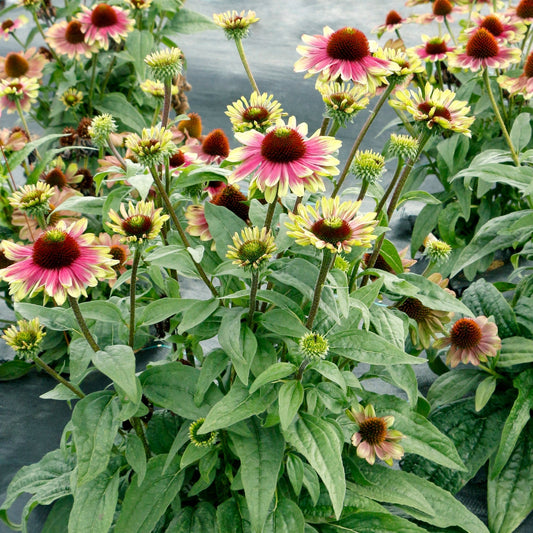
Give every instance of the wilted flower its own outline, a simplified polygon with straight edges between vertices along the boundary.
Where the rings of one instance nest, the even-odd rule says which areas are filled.
[[[449,335],[436,341],[433,346],[436,348],[450,347],[445,362],[455,368],[461,362],[465,364],[471,363],[476,366],[482,362],[486,362],[488,357],[495,357],[501,348],[501,340],[498,335],[498,328],[496,324],[489,321],[487,317],[483,316],[479,316],[476,318],[462,318],[456,321],[452,327]]]
[[[108,255],[109,248],[93,245],[94,234],[83,234],[87,226],[87,219],[82,219],[67,227],[64,221],[59,221],[55,227],[45,232],[32,244],[24,246],[6,241],[3,242],[6,257],[17,262],[0,271],[0,278],[10,283],[10,293],[17,302],[27,296],[32,297],[43,289],[47,296],[53,297],[58,305],[62,305],[68,295],[77,298],[81,295],[87,296],[86,287],[95,287],[100,280],[115,276],[112,267],[116,262]]]
[[[67,109],[74,109],[83,102],[83,93],[75,88],[71,87],[64,92],[60,97],[61,102],[64,104]]]
[[[325,359],[329,350],[329,344],[326,338],[317,333],[311,332],[306,334],[299,339],[299,349],[301,354],[305,357],[311,359]]]
[[[260,229],[254,226],[253,228],[247,227],[242,230],[240,235],[236,232],[233,237],[233,245],[228,245],[228,250],[226,257],[234,260],[233,263],[245,269],[257,269],[270,259],[277,248],[275,244],[271,232],[264,227]]]
[[[47,62],[46,58],[33,47],[19,53],[12,52],[8,53],[6,57],[0,57],[0,79],[13,78],[19,78],[23,77],[36,79],[41,78],[43,69]]]
[[[166,157],[170,156],[177,151],[177,147],[172,141],[172,132],[168,129],[158,126],[148,129],[144,127],[141,138],[135,133],[129,135],[125,140],[125,144],[137,158],[139,162],[147,167],[151,167],[163,163]]]
[[[333,82],[319,84],[318,88],[326,108],[326,114],[344,128],[348,122],[352,122],[358,112],[366,108],[369,103],[368,93],[365,87],[360,85],[349,86],[349,84]]]
[[[198,432],[205,421],[205,418],[200,418],[190,424],[189,429],[189,436],[192,443],[197,447],[208,447],[212,446],[215,442],[219,433],[216,431],[209,432],[205,434],[199,434]]]
[[[358,457],[366,460],[369,464],[374,465],[376,455],[391,467],[394,459],[398,460],[402,458],[404,454],[404,450],[397,442],[405,437],[400,431],[388,429],[394,424],[394,416],[377,417],[373,406],[369,404],[364,408],[358,404],[357,407],[347,411],[347,415],[358,424],[359,430],[352,436],[351,441],[352,445],[356,447]]]
[[[227,110],[225,114],[229,117],[235,132],[242,132],[254,129],[263,132],[274,124],[284,115],[281,105],[277,100],[273,100],[273,95],[269,95],[265,93],[260,94],[254,91],[250,98],[250,102],[243,96],[231,105],[227,105]]]
[[[177,126],[177,130],[184,133],[190,137],[197,139],[200,139],[202,136],[202,123],[201,116],[197,113],[188,113],[188,119],[180,121]]]
[[[96,43],[88,44],[85,40],[85,34],[82,30],[82,25],[80,21],[76,20],[72,20],[69,22],[65,21],[61,21],[52,25],[46,32],[46,40],[50,47],[58,54],[67,56],[71,59],[78,59],[82,56],[90,58],[92,54],[98,51],[98,46]]]
[[[120,212],[122,219],[112,208],[109,212],[109,217],[111,221],[106,223],[108,227],[118,234],[124,236],[124,241],[131,243],[142,243],[146,240],[152,240],[158,236],[164,223],[170,218],[165,214],[161,214],[162,208],[155,209],[153,201],[138,201],[134,206],[132,202],[129,202],[127,212],[124,204],[120,204]]]
[[[289,230],[288,235],[295,238],[297,243],[301,245],[312,245],[319,249],[326,248],[333,252],[341,252],[349,253],[352,246],[370,247],[371,241],[377,237],[372,233],[377,223],[374,219],[377,214],[372,212],[361,216],[356,216],[362,201],[347,201],[340,204],[339,197],[331,198],[323,197],[315,206],[299,204],[298,209],[298,214],[289,213],[290,222],[285,223]]]
[[[247,37],[250,25],[259,21],[259,19],[254,11],[250,10],[246,13],[244,10],[239,13],[234,10],[212,15],[213,19],[216,24],[224,29],[224,33],[228,39],[241,40],[246,37]]]
[[[39,89],[39,85],[36,79],[23,77],[22,78],[8,79],[0,81],[0,111],[5,108],[9,114],[17,111],[17,101],[23,112],[27,112],[31,109],[31,105],[36,102]]]
[[[21,320],[17,321],[18,327],[13,325],[4,331],[2,337],[5,341],[16,353],[18,358],[25,359],[30,359],[39,353],[43,338],[46,334],[40,323],[39,318],[36,317],[29,321],[25,320]]]
[[[381,177],[385,170],[385,158],[380,154],[371,150],[366,150],[362,151],[357,151],[354,157],[350,170],[355,176],[370,183],[374,183]]]
[[[144,60],[151,70],[154,77],[155,78],[164,82],[169,81],[180,73],[182,69],[182,52],[179,48],[175,47],[156,51],[146,56]]]
[[[110,134],[116,132],[117,126],[111,114],[104,113],[93,118],[90,126],[88,132],[94,144],[99,147],[103,147],[107,145]]]

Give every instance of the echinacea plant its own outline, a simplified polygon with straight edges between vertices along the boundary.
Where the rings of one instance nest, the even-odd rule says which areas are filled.
[[[25,43],[18,37],[24,18],[2,21],[1,34],[14,49],[0,59],[0,112],[15,116],[21,126],[0,131],[2,226],[0,285],[17,319],[2,334],[16,359],[0,366],[0,376],[19,377],[35,368],[58,381],[44,398],[68,401],[73,413],[62,434],[60,447],[14,475],[0,508],[0,519],[14,530],[28,531],[28,518],[35,505],[54,505],[44,531],[139,533],[213,532],[290,533],[462,531],[488,533],[487,526],[453,495],[487,465],[490,532],[512,532],[533,508],[530,489],[533,338],[533,279],[528,269],[533,231],[531,127],[529,109],[533,10],[526,1],[504,11],[498,2],[408,1],[428,13],[411,17],[392,9],[375,33],[397,37],[380,45],[349,24],[295,41],[295,72],[314,78],[317,101],[325,106],[322,123],[288,114],[274,91],[258,86],[242,44],[262,21],[254,11],[229,11],[207,18],[184,8],[180,1],[139,0],[58,7],[48,2],[20,0],[35,27]],[[235,46],[251,87],[224,106],[228,127],[204,131],[201,109],[189,112],[186,56],[175,39],[200,27],[222,31]],[[461,296],[457,280],[472,279],[503,249],[513,248],[514,283],[475,281]],[[413,200],[425,203],[415,222],[410,249],[397,250],[390,232],[401,206]],[[367,135],[376,117],[387,107],[394,117],[380,152],[367,147]],[[408,49],[400,37],[406,25],[425,24],[422,42]],[[415,364],[439,375],[425,396],[418,386]],[[24,493],[31,494],[18,524],[11,506]],[[346,157],[340,157],[339,130],[353,138]],[[422,188],[427,176],[435,176],[443,188],[431,194]],[[394,387],[395,395],[376,392],[369,379]],[[95,390],[86,378],[98,373],[104,384]]]

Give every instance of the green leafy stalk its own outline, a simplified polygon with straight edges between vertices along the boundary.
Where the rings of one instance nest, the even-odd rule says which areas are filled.
[[[254,78],[250,68],[246,57],[241,39],[235,37],[234,39],[238,53],[249,80],[254,91],[260,94],[257,84]]]
[[[315,318],[318,311],[322,290],[331,265],[335,258],[336,253],[331,253],[330,249],[324,248],[322,262],[314,292],[311,308],[307,320],[306,327],[311,330]]]
[[[130,294],[130,312],[129,335],[129,345],[132,349],[134,345],[135,333],[135,311],[136,289],[136,284],[137,272],[140,259],[141,255],[141,250],[138,245],[135,250],[131,273]]]
[[[257,292],[259,284],[259,273],[257,270],[253,270],[251,273],[252,276],[250,294],[250,298],[249,311],[247,319],[247,323],[248,327],[252,327],[253,320],[253,316],[255,312],[256,306],[256,300]]]
[[[33,355],[32,358],[36,365],[45,371],[56,380],[70,390],[80,398],[84,398],[85,394],[79,389],[64,378],[57,372],[43,361],[38,355]]]
[[[170,79],[165,79],[164,84],[164,100],[161,123],[163,128],[167,127],[169,117],[171,100],[171,96],[172,80]]]
[[[71,307],[73,311],[82,333],[90,346],[94,352],[101,351],[99,346],[90,332],[83,316],[80,309],[77,299],[68,294],[68,299]]]

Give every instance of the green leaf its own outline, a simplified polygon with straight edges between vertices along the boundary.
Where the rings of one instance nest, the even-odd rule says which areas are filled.
[[[235,233],[240,234],[246,225],[244,221],[227,208],[223,206],[218,206],[209,202],[205,202],[205,215],[209,228],[211,234],[216,244],[216,250],[221,259],[226,259],[226,254],[228,250],[228,245],[233,245],[233,237]]]
[[[359,301],[369,308],[375,301],[378,297],[384,282],[383,278],[377,278],[377,279],[363,287],[359,288],[350,295],[350,298]]]
[[[427,399],[431,404],[433,409],[453,402],[462,398],[470,392],[475,390],[486,374],[478,369],[468,368],[458,368],[445,373],[437,378],[432,384],[427,394]]]
[[[125,49],[131,57],[134,64],[138,80],[143,81],[145,80],[146,65],[144,58],[152,51],[154,40],[151,32],[147,30],[141,31],[137,30],[133,30],[127,37],[125,44]]]
[[[309,369],[316,371],[327,379],[338,385],[345,394],[347,389],[346,381],[342,373],[339,369],[337,365],[329,361],[320,359],[314,361],[309,365]]]
[[[116,464],[112,471],[108,470],[99,474],[96,478],[92,479],[80,487],[75,488],[74,493],[74,502],[68,523],[68,529],[69,533],[108,533],[112,523],[118,498],[118,493],[120,477],[120,471]]]
[[[252,394],[262,386],[271,382],[280,380],[296,372],[298,369],[293,363],[278,362],[271,366],[261,373],[254,381],[250,389],[250,394]]]
[[[95,478],[107,468],[113,444],[120,422],[118,415],[118,404],[112,391],[98,391],[88,395],[76,404],[72,413],[73,439],[76,446],[77,458],[77,482],[79,486]]]
[[[69,517],[73,504],[73,499],[71,496],[67,496],[56,501],[53,505],[47,517],[42,529],[41,533],[68,533],[68,525]]]
[[[195,300],[176,298],[163,298],[149,303],[143,310],[143,315],[141,321],[141,325],[150,325],[158,323],[182,312],[187,310],[187,309]]]
[[[490,399],[496,388],[497,382],[497,378],[494,376],[489,376],[482,381],[478,386],[476,390],[475,399],[475,408],[477,412],[484,408],[487,403]]]
[[[189,420],[195,420],[206,416],[212,406],[216,404],[223,395],[214,384],[207,390],[202,405],[198,407],[194,399],[198,380],[200,374],[199,370],[178,362],[167,363],[150,368],[141,374],[140,379],[144,393],[154,404],[169,410]]]
[[[299,453],[303,455],[320,477],[327,489],[337,518],[341,515],[346,488],[345,475],[341,455],[343,444],[342,432],[339,426],[333,421],[304,413],[284,431],[285,438]]]
[[[51,212],[62,211],[74,211],[85,214],[96,215],[101,215],[105,200],[103,197],[79,196],[73,196],[68,198]]]
[[[380,254],[389,266],[398,274],[403,272],[404,270],[401,259],[396,248],[393,243],[386,239],[384,239],[380,252]]]
[[[216,533],[216,512],[213,506],[208,502],[203,501],[199,503],[196,507],[183,507],[174,519],[169,525],[165,533]]]
[[[281,498],[277,503],[277,505],[267,524],[267,530],[271,522],[273,527],[271,530],[277,533],[304,533],[305,527],[305,519],[298,505],[293,501],[287,498]]]
[[[526,148],[531,138],[532,132],[530,122],[530,114],[525,112],[518,115],[514,121],[510,133],[511,140],[514,147],[517,152],[519,152]]]
[[[307,490],[314,506],[317,502],[320,496],[320,483],[317,472],[307,463],[303,463],[303,484]]]
[[[302,459],[297,455],[292,453],[288,453],[286,459],[286,464],[285,468],[290,482],[296,496],[300,495],[303,484],[304,472],[304,467]]]
[[[487,497],[489,526],[492,533],[510,533],[516,530],[521,523],[533,509],[533,492],[531,488],[531,481],[533,477],[533,423],[529,422],[521,435],[504,468],[496,477],[492,476],[492,462],[489,468],[488,491]]]
[[[522,430],[529,421],[533,407],[533,369],[528,369],[520,374],[513,382],[514,386],[518,389],[518,395],[512,407],[508,417],[503,427],[499,448],[491,464],[491,476],[494,478],[499,475],[512,453]]]
[[[174,269],[180,274],[189,278],[198,278],[198,273],[194,265],[194,263],[189,252],[180,245],[169,245],[159,247],[155,250],[149,253],[144,259],[146,262],[166,268]]]
[[[10,156],[8,160],[8,164],[9,168],[14,169],[21,165],[24,160],[38,147],[63,136],[61,132],[60,134],[50,134],[40,138],[36,139],[31,142],[27,144],[20,150],[16,151]]]
[[[120,123],[133,132],[140,133],[146,126],[145,120],[141,114],[126,98],[124,94],[116,92],[117,93],[106,93],[104,99],[98,102],[95,102],[94,107],[102,113],[109,113]]]
[[[427,236],[437,225],[440,213],[443,207],[442,205],[435,206],[430,204],[423,207],[415,221],[411,238],[411,247],[410,249],[412,258],[414,256],[422,245],[424,240]]]
[[[502,345],[499,357],[496,363],[496,367],[505,368],[515,365],[529,363],[533,362],[533,340],[522,337],[517,337],[513,336],[502,339]]]
[[[80,337],[71,341],[68,347],[69,355],[69,359],[70,381],[76,384],[79,384],[85,376],[92,359],[94,352],[92,348],[84,337]]]
[[[228,365],[229,359],[226,353],[220,349],[215,349],[205,357],[200,370],[200,374],[198,379],[194,397],[194,401],[198,406],[202,403],[205,394],[214,381]]]
[[[514,311],[504,297],[492,284],[487,282],[483,279],[479,279],[470,285],[463,294],[462,301],[471,309],[475,316],[483,315],[487,317],[492,316],[498,328],[498,334],[502,339],[514,336],[519,335],[520,331]]]
[[[230,498],[217,507],[216,514],[217,533],[244,533],[242,520],[238,504],[234,498]]]
[[[356,533],[394,533],[398,532],[405,533],[425,533],[426,531],[404,518],[385,512],[381,513],[375,512],[367,512],[363,511],[352,514],[335,523],[329,524],[320,530],[324,533],[345,533],[349,532]]]
[[[377,365],[414,364],[421,364],[426,361],[410,355],[398,348],[393,344],[383,339],[375,333],[358,329],[353,330],[341,331],[328,336],[330,352],[335,355],[360,362]]]
[[[372,365],[369,371],[364,374],[360,379],[378,378],[405,391],[409,400],[411,406],[415,409],[418,399],[418,385],[415,372],[411,366],[405,365],[376,366]]]
[[[307,334],[308,330],[303,324],[300,318],[290,311],[282,309],[274,309],[261,316],[260,321],[263,327],[279,335],[290,337],[299,338]]]
[[[409,191],[402,194],[399,200],[398,205],[399,206],[403,203],[412,200],[425,203],[431,205],[436,205],[441,204],[441,201],[429,192],[421,190],[416,190],[414,191]]]
[[[71,310],[59,307],[49,308],[34,304],[15,302],[15,312],[19,314],[24,318],[28,320],[35,318],[39,318],[40,322],[47,328],[58,331],[75,330],[79,327]]]
[[[25,361],[19,360],[12,360],[0,364],[0,381],[7,381],[17,379],[25,375],[33,368],[33,364]]]
[[[294,419],[304,399],[304,389],[300,380],[292,380],[285,383],[283,383],[279,390],[278,397],[280,423],[283,430],[287,429]]]
[[[187,307],[186,312],[183,313],[182,319],[178,327],[178,333],[180,335],[205,321],[209,317],[220,307],[220,301],[216,299],[211,299],[209,300],[202,300],[194,301]]]
[[[146,473],[146,453],[141,439],[134,433],[129,433],[126,438],[125,457],[129,464],[137,475],[137,480],[138,484],[141,484]]]
[[[165,30],[183,34],[190,34],[206,30],[220,29],[209,17],[188,9],[180,8],[179,10],[169,23],[165,26]]]
[[[236,380],[229,392],[209,411],[201,428],[200,433],[205,433],[216,430],[226,428],[236,423],[266,411],[275,398],[276,394],[272,386],[263,388],[251,395],[246,387]]]
[[[263,529],[276,488],[278,475],[282,463],[285,446],[285,442],[277,426],[267,428],[261,427],[258,420],[254,418],[249,421],[247,425],[250,432],[246,436],[235,434],[230,435],[241,464],[240,471],[250,517],[252,533],[261,533]]]
[[[163,469],[167,456],[163,454],[152,458],[147,464],[146,473],[142,483],[138,483],[138,474],[135,474],[125,494],[120,514],[113,533],[151,533],[160,518],[165,512],[168,506],[173,502],[183,483],[185,473],[180,471],[179,464],[179,455],[171,464],[163,474]]]

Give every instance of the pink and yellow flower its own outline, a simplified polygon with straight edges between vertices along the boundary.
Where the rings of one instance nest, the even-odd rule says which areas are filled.
[[[222,129],[215,129],[201,139],[201,143],[189,143],[184,147],[184,151],[191,153],[196,154],[198,160],[207,164],[218,164],[228,157],[230,150],[229,140]]]
[[[427,24],[435,21],[440,24],[452,22],[454,20],[451,13],[456,12],[463,12],[466,10],[461,6],[454,5],[450,0],[434,0],[432,4],[432,13],[424,14],[414,18],[414,21],[420,24]]]
[[[121,275],[127,270],[125,265],[132,265],[133,261],[133,257],[131,257],[130,249],[127,245],[122,243],[122,237],[118,234],[110,235],[106,233],[100,233],[96,240],[97,244],[105,246],[109,248],[109,255],[118,262],[113,267],[116,272]],[[109,280],[110,286],[113,286],[115,280]]]
[[[505,13],[511,16],[515,19],[523,22],[526,24],[531,24],[533,21],[533,0],[521,0],[516,7],[512,7]]]
[[[31,105],[36,102],[39,90],[39,85],[36,79],[32,78],[20,77],[22,78],[6,79],[0,81],[0,111],[5,108],[9,114],[17,111],[17,100],[23,112],[27,112],[31,109]]]
[[[21,27],[28,22],[28,18],[22,15],[14,20],[10,19],[3,20],[0,26],[0,36],[6,41],[8,40],[10,35],[16,31],[17,29]]]
[[[504,75],[499,76],[497,80],[500,86],[511,94],[521,94],[527,101],[533,97],[533,52],[531,52],[528,57],[525,63],[522,74],[516,78]]]
[[[119,7],[110,5],[105,3],[99,3],[90,9],[82,5],[83,12],[79,14],[77,18],[81,24],[81,30],[85,36],[85,42],[90,45],[97,43],[106,50],[109,48],[109,40],[112,39],[118,43],[123,39],[133,30],[135,20],[128,18],[129,12]]]
[[[20,130],[10,130],[4,127],[0,132],[0,145],[6,153],[17,151],[22,149],[28,142],[27,136]]]
[[[347,412],[348,416],[358,424],[359,430],[351,438],[352,445],[356,447],[358,457],[366,460],[369,464],[374,465],[376,456],[391,467],[394,459],[398,460],[402,458],[404,454],[402,446],[397,442],[405,437],[400,431],[390,429],[396,419],[392,416],[377,417],[373,406],[369,404],[364,408],[359,405]]]
[[[46,40],[50,47],[59,55],[65,55],[72,59],[79,59],[83,56],[90,58],[92,54],[98,51],[98,45],[95,43],[88,44],[85,40],[85,34],[82,28],[81,22],[77,20],[71,20],[70,22],[64,21],[59,22],[51,26],[46,33]]]
[[[303,35],[302,39],[305,44],[297,47],[298,53],[303,56],[294,65],[295,72],[307,71],[309,76],[320,73],[324,76],[325,80],[334,80],[340,76],[343,81],[352,81],[359,84],[367,85],[371,88],[382,83],[384,77],[391,73],[394,67],[390,62],[374,57],[371,50],[375,45],[369,42],[364,33],[355,28],[345,27],[335,31],[331,27],[325,26],[322,35]]]
[[[48,62],[44,56],[36,51],[36,48],[32,47],[23,52],[18,53],[12,52],[8,53],[6,57],[0,57],[0,79],[27,77],[28,78],[41,78],[43,69],[47,62]]]
[[[524,37],[527,27],[522,21],[514,20],[509,16],[495,12],[485,16],[482,15],[478,12],[472,12],[471,19],[475,25],[465,29],[462,35],[466,39],[476,32],[480,28],[484,28],[490,32],[495,38],[499,45],[504,45],[507,43],[513,43],[520,42]]]
[[[87,296],[86,288],[96,286],[98,281],[115,276],[112,266],[116,263],[109,254],[109,248],[93,244],[94,234],[83,234],[87,226],[87,219],[82,219],[68,226],[62,220],[53,228],[42,234],[34,243],[25,246],[7,241],[2,242],[6,258],[17,261],[0,272],[0,278],[10,283],[10,294],[18,301],[27,296],[31,297],[44,290],[46,296],[53,298],[58,305],[63,305],[68,295],[76,299],[81,295]]]
[[[385,32],[393,32],[401,27],[404,23],[408,22],[408,19],[404,18],[395,10],[390,10],[387,15],[384,24],[378,26],[372,30],[372,33],[376,33],[379,39]]]
[[[419,57],[427,62],[432,62],[445,60],[450,52],[454,51],[455,47],[448,47],[448,43],[450,39],[450,34],[445,34],[441,36],[430,37],[426,35],[421,35],[422,41],[426,44],[414,48]]]
[[[463,51],[457,50],[449,55],[449,63],[450,67],[462,68],[476,71],[482,68],[505,68],[512,64],[520,61],[521,53],[520,48],[506,47],[498,44],[497,40],[490,31],[484,28],[478,28],[470,37]]]
[[[209,241],[213,239],[205,216],[204,205],[189,205],[184,213],[188,223],[186,230],[190,235],[198,237],[203,241]]]
[[[244,145],[231,151],[227,161],[240,162],[229,181],[233,183],[253,174],[255,182],[269,203],[273,202],[277,193],[281,198],[288,193],[289,189],[298,196],[303,196],[306,189],[314,192],[325,189],[321,176],[325,175],[332,176],[339,173],[336,166],[339,162],[332,154],[339,149],[342,142],[331,137],[321,136],[318,131],[310,137],[307,137],[308,125],[303,123],[297,125],[295,117],[290,117],[286,125],[281,119],[276,126],[263,133],[253,130],[235,134],[236,139]]]
[[[371,212],[361,216],[356,216],[362,201],[348,201],[340,203],[339,197],[331,198],[323,197],[315,206],[299,204],[297,214],[289,213],[290,222],[284,223],[289,230],[288,235],[295,238],[297,243],[301,245],[312,245],[319,249],[326,248],[333,252],[342,252],[349,253],[352,246],[370,247],[371,243],[377,236],[372,233],[377,223],[375,219],[377,213]]]
[[[281,105],[277,100],[273,100],[273,95],[269,95],[265,93],[260,94],[254,91],[251,96],[249,102],[244,96],[232,104],[227,106],[227,110],[225,114],[229,117],[235,132],[242,132],[254,129],[263,132],[267,129],[275,124],[282,116],[288,114],[283,112]]]
[[[496,324],[489,321],[487,317],[483,316],[479,316],[476,318],[462,318],[456,321],[452,327],[449,335],[436,341],[433,347],[438,348],[450,347],[449,348],[445,362],[455,368],[460,362],[466,364],[470,363],[475,366],[487,361],[487,357],[495,357],[501,348],[501,340],[498,335],[498,328]]]

